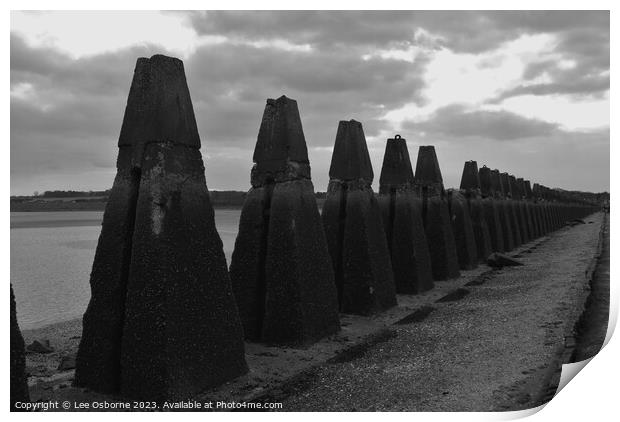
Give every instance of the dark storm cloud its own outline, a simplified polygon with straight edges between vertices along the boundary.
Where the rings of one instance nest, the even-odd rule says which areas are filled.
[[[413,44],[431,41],[424,38],[416,39],[414,35],[418,29],[422,29],[439,38],[434,40],[435,47],[446,47],[456,52],[478,53],[499,47],[502,43],[524,34],[547,33],[562,33],[595,29],[604,33],[609,26],[609,13],[604,11],[309,11],[207,11],[209,12],[189,12],[189,20],[198,33],[208,35],[221,35],[248,40],[285,39],[294,44],[306,44],[322,48],[329,48],[335,45],[384,47]]]
[[[540,95],[563,94],[579,97],[600,97],[610,90],[609,20],[606,25],[601,28],[576,28],[561,34],[559,42],[554,51],[559,57],[532,62],[524,69],[523,78],[528,83],[519,85],[503,92],[490,102],[500,102],[504,99],[521,95]],[[528,82],[540,76],[547,76],[550,82],[536,83]]]
[[[535,119],[528,118],[506,111],[468,110],[463,106],[456,104],[438,109],[428,120],[416,123],[409,121],[403,122],[403,129],[413,131],[424,132],[432,137],[445,136],[457,138],[462,137],[475,137],[492,140],[507,141],[526,138],[552,135],[559,130],[558,125]]]
[[[222,34],[241,40],[268,40],[284,38],[293,44],[308,45],[321,50],[336,48],[344,44],[351,49],[369,51],[373,48],[403,48],[413,45],[437,48],[448,48],[458,53],[481,53],[499,48],[503,43],[528,34],[553,34],[558,41],[553,51],[559,58],[537,62],[531,65],[541,73],[547,71],[552,81],[548,83],[522,85],[504,92],[492,101],[498,102],[513,96],[529,94],[536,95],[559,94],[601,96],[609,87],[609,45],[609,12],[605,11],[421,11],[320,11],[316,12],[288,11],[274,12],[214,11],[191,13],[188,18],[198,33],[211,35]],[[558,59],[575,61],[576,66],[571,69],[563,69],[558,64]],[[527,68],[524,75],[526,79],[536,73],[533,68]],[[418,33],[419,28],[429,34]]]
[[[41,185],[59,174],[74,174],[103,168],[112,172],[115,166],[116,145],[136,58],[145,55],[149,56],[162,49],[151,47],[138,47],[76,59],[51,48],[38,48],[29,46],[17,35],[11,34],[11,131],[11,179],[30,178],[33,174],[41,176]],[[86,183],[97,189],[101,186],[97,180],[89,179]],[[72,180],[78,184],[82,180]]]
[[[199,34],[216,35],[223,35],[244,40],[259,40],[284,39],[293,44],[309,44],[321,48],[345,45],[350,48],[361,45],[384,46],[407,43],[414,35],[411,23],[412,13],[392,11],[369,12],[355,11],[209,11],[207,12],[191,12],[189,16],[191,24]]]
[[[286,95],[298,101],[317,188],[323,191],[327,183],[327,169],[339,119],[361,120],[368,138],[392,131],[392,123],[384,119],[386,113],[411,103],[425,106],[426,68],[435,49],[447,48],[459,53],[479,54],[501,48],[502,44],[526,34],[550,33],[557,42],[551,56],[543,56],[525,69],[522,84],[502,92],[495,101],[518,95],[571,94],[581,96],[605,95],[609,87],[609,12],[357,12],[215,12],[183,14],[199,35],[219,35],[221,43],[200,45],[184,62],[202,142],[210,188],[247,189],[251,157],[266,99]],[[116,145],[136,58],[166,52],[157,45],[137,46],[75,59],[51,47],[33,47],[12,32],[11,36],[11,184],[23,194],[34,190],[75,188],[109,188],[114,172]],[[457,143],[465,135],[482,144],[502,139],[506,149],[525,140],[565,137],[585,138],[582,133],[567,134],[552,124],[505,112],[473,111],[454,105],[438,110],[429,120],[414,125],[405,122],[405,129],[435,135],[431,142],[446,140]],[[423,47],[413,62],[380,57],[381,50],[406,49],[411,46]],[[369,146],[376,172],[383,153],[381,141]],[[559,63],[560,59],[575,62],[572,68]],[[535,82],[543,74],[549,82]],[[109,180],[97,180],[104,171]],[[273,44],[275,40],[284,40],[288,45]]]
[[[363,122],[367,136],[376,135],[389,124],[381,118],[386,112],[410,102],[423,103],[423,71],[428,58],[421,54],[414,63],[371,57],[364,61],[359,53],[343,49],[311,52],[289,51],[274,47],[259,48],[241,44],[227,43],[201,46],[185,62],[186,72],[206,157],[219,157],[220,148],[237,148],[237,154],[246,158],[248,170],[251,165],[251,154],[256,138],[266,99],[284,94],[298,100],[309,147],[332,146],[338,120],[354,118]],[[113,172],[116,144],[136,58],[166,51],[156,46],[136,47],[76,59],[51,48],[37,48],[29,46],[15,33],[11,37],[11,139],[12,173],[15,180],[32,173],[53,173],[106,166]],[[245,186],[247,177],[244,171],[238,181],[231,181],[236,189]],[[215,181],[217,185],[228,187],[224,181]]]
[[[286,95],[297,100],[307,138],[312,146],[327,146],[333,143],[338,120],[354,118],[363,122],[368,136],[376,135],[387,124],[380,119],[387,111],[412,102],[423,103],[422,91],[425,86],[422,76],[427,60],[424,56],[418,57],[414,63],[373,57],[363,61],[360,55],[347,50],[307,52],[287,51],[273,47],[258,48],[239,44],[218,44],[202,47],[185,62],[194,102],[200,122],[201,135],[205,138],[223,142],[240,143],[250,147],[255,141],[266,99]],[[191,81],[204,81],[199,84]]]

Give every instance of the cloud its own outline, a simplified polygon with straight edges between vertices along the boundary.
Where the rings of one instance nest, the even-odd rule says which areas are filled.
[[[425,87],[423,72],[427,59],[419,56],[412,64],[399,60],[374,57],[365,60],[359,55],[349,51],[319,51],[310,53],[284,50],[274,47],[259,48],[240,44],[217,44],[201,47],[186,62],[186,69],[202,137],[218,143],[245,145],[253,148],[266,99],[286,95],[297,100],[307,138],[310,146],[332,146],[334,139],[338,120],[354,118],[363,122],[368,137],[376,134],[387,125],[382,119],[387,111],[410,102],[424,103],[422,93]]]
[[[513,96],[531,94],[538,95],[559,94],[589,96],[598,96],[609,89],[609,40],[609,12],[603,11],[318,11],[311,12],[301,11],[210,11],[190,13],[187,18],[197,33],[204,35],[224,35],[233,39],[243,41],[286,39],[290,44],[310,46],[318,51],[335,50],[343,48],[371,55],[377,49],[395,49],[406,50],[412,46],[434,49],[446,48],[456,53],[478,54],[495,50],[507,42],[529,34],[550,34],[556,42],[545,60],[533,62],[526,68],[523,75],[526,80],[535,74],[547,73],[550,78],[548,83],[521,84],[505,90],[490,101],[496,103]],[[564,68],[560,63],[575,63],[574,68]]]
[[[284,38],[295,44],[306,44],[319,48],[331,48],[342,45],[360,47],[392,47],[420,43],[438,48],[445,47],[457,52],[476,53],[495,49],[505,42],[524,34],[541,33],[558,33],[605,28],[609,26],[609,13],[604,11],[210,11],[206,12],[189,12],[188,21],[200,35],[224,35],[232,38],[248,40]]]
[[[548,136],[559,130],[559,125],[539,120],[525,117],[507,111],[469,110],[463,105],[455,104],[438,109],[425,121],[417,122],[407,121],[403,123],[403,129],[418,132],[424,132],[432,137],[437,135],[458,138],[476,137],[486,139],[502,141],[508,141],[539,136]]]
[[[524,69],[523,76],[524,82],[502,92],[490,102],[498,103],[507,98],[524,95],[551,95],[555,94],[579,97],[588,97],[599,98],[609,91],[610,85],[610,75],[609,71],[610,59],[609,13],[602,11],[585,14],[583,21],[577,22],[570,20],[574,25],[568,28],[564,28],[556,33],[556,42],[554,47],[545,58],[533,61]],[[544,77],[548,80],[541,83],[532,81],[539,77]]]
[[[389,117],[393,111],[414,109],[402,128],[411,141],[442,144],[449,168],[461,166],[462,155],[479,148],[483,156],[501,141],[502,153],[495,151],[497,157],[525,145],[552,160],[547,144],[566,139],[590,142],[589,134],[564,130],[558,124],[542,120],[537,109],[550,106],[546,100],[559,93],[565,101],[581,104],[584,97],[606,96],[609,89],[609,12],[470,12],[398,11],[236,12],[212,11],[174,14],[183,18],[188,26],[181,32],[195,35],[184,61],[202,143],[209,186],[221,189],[247,189],[251,159],[266,99],[286,95],[298,101],[317,189],[325,189],[331,151],[339,120],[353,118],[362,122],[377,175],[381,164],[384,138],[392,134],[402,118]],[[16,194],[48,189],[101,189],[109,187],[114,174],[117,141],[136,58],[157,53],[172,54],[160,45],[137,41],[85,54],[71,54],[70,49],[55,42],[31,44],[33,36],[47,31],[42,27],[31,34],[11,32],[11,184]],[[527,106],[530,115],[509,103],[527,100],[544,106]],[[604,153],[605,134],[598,134],[598,158]],[[602,169],[596,177],[606,182],[609,177]],[[514,159],[514,165],[528,165],[527,159]],[[511,47],[518,40],[525,40],[518,51]],[[85,32],[84,44],[97,35]],[[411,120],[412,116],[427,116],[427,120]],[[479,106],[486,99],[497,104]],[[102,48],[107,46],[105,39],[97,39]],[[73,39],[68,29],[62,39]],[[180,28],[162,28],[178,34]],[[172,42],[175,51],[187,51]],[[460,59],[441,61],[446,56]],[[70,13],[64,19],[76,19]],[[46,39],[54,41],[53,32]]]
[[[51,48],[33,47],[26,44],[20,36],[11,33],[11,180],[17,182],[16,189],[25,189],[18,183],[38,177],[38,186],[32,186],[26,191],[60,188],[72,186],[88,189],[104,187],[111,184],[111,179],[104,181],[99,180],[103,171],[108,177],[114,173],[117,141],[133,71],[137,57],[148,56],[162,49],[152,46],[136,47],[77,59]]]
[[[247,162],[241,173],[227,156],[228,167],[213,163],[217,178],[227,169],[230,177],[215,180],[218,186],[241,189],[247,186],[247,174],[266,99],[286,95],[298,101],[309,148],[333,146],[338,120],[354,118],[363,121],[367,138],[390,128],[390,123],[382,118],[387,111],[412,101],[423,103],[425,55],[421,55],[412,63],[389,58],[373,57],[364,59],[354,51],[288,51],[273,45],[260,47],[239,43],[201,45],[184,63],[205,156],[217,156],[222,150],[232,148]],[[166,51],[157,46],[138,46],[75,59],[53,48],[35,47],[26,44],[19,35],[11,34],[11,136],[12,180],[18,181],[33,173],[46,174],[45,179],[61,184],[68,181],[57,178],[68,172],[84,172],[107,163],[112,173],[115,163],[116,145],[136,58]],[[92,178],[85,177],[70,183],[95,183]],[[225,179],[233,184],[226,187]]]

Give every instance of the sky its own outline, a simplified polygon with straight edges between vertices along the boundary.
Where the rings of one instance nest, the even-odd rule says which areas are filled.
[[[471,160],[550,187],[598,192],[609,190],[610,85],[609,12],[603,11],[397,11],[312,11],[82,12],[15,12],[11,12],[10,108],[11,138],[11,195],[29,195],[47,190],[101,190],[111,188],[116,171],[117,142],[136,59],[162,53],[183,59],[202,144],[208,188],[212,190],[249,190],[253,151],[266,99],[285,95],[298,101],[316,191],[326,191],[332,150],[339,121],[353,119],[362,122],[378,186],[386,139],[398,134],[406,139],[414,167],[419,145],[434,145],[446,187],[458,187],[464,162]]]

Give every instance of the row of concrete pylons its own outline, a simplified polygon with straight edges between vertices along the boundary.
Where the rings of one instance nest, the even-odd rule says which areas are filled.
[[[84,315],[74,385],[93,390],[148,401],[184,398],[247,373],[243,340],[280,345],[307,345],[340,330],[339,312],[371,315],[397,305],[397,293],[414,294],[433,288],[433,282],[458,277],[460,270],[472,269],[493,251],[504,252],[560,227],[564,221],[594,212],[591,205],[550,201],[546,188],[485,168],[478,170],[475,162],[466,162],[461,189],[445,191],[434,147],[420,147],[414,176],[405,140],[397,136],[387,142],[378,196],[371,187],[374,176],[361,123],[353,120],[339,122],[329,175],[330,180],[322,214],[317,207],[304,134],[296,101],[283,97],[267,101],[254,152],[250,188],[243,206],[233,256],[228,270],[207,189],[197,127],[181,60],[158,55],[137,62],[120,135],[116,177],[105,212],[91,275],[91,300]]]

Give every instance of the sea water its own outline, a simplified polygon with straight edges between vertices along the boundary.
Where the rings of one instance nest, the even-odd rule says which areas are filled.
[[[11,272],[10,277],[16,297],[18,323],[22,330],[38,328],[55,323],[80,318],[83,314],[90,298],[89,278],[98,239],[101,229],[103,211],[63,211],[59,212],[11,212]],[[230,263],[238,228],[240,210],[216,209],[215,214],[216,227],[222,240],[227,262]]]

